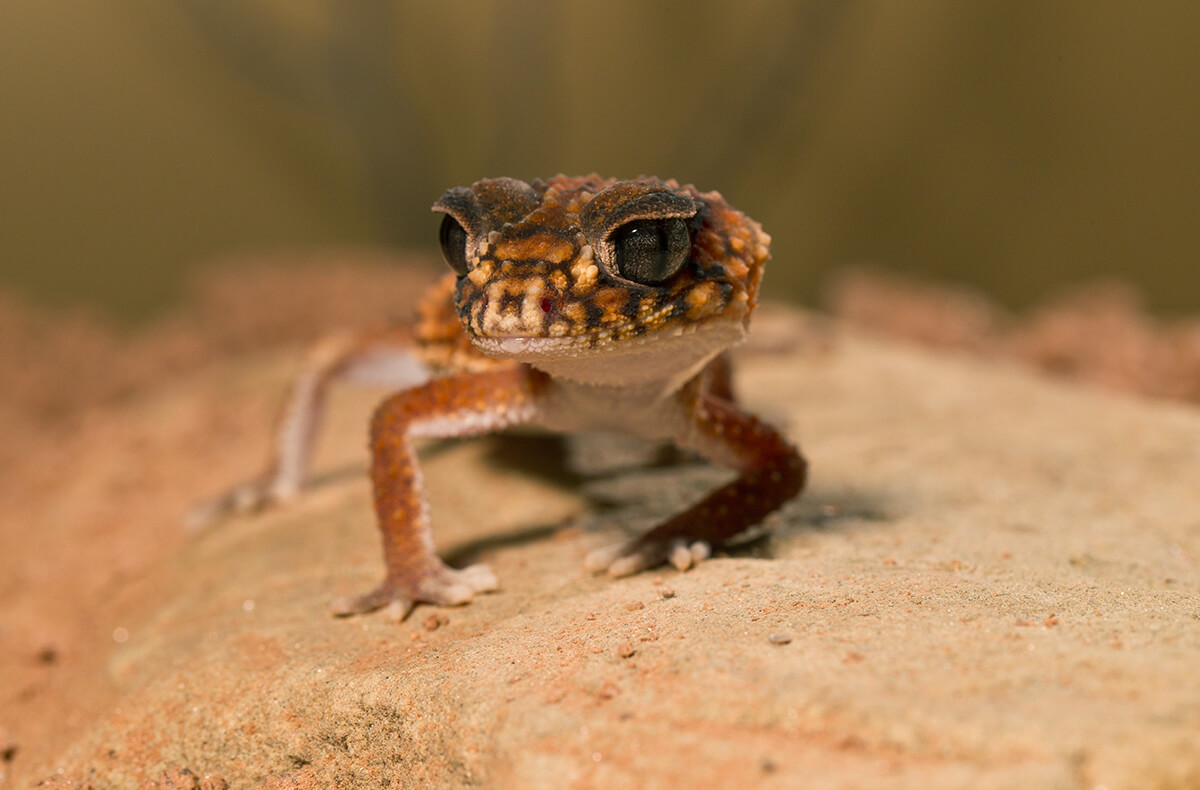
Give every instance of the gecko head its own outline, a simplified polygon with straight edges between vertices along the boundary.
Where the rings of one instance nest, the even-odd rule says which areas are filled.
[[[591,176],[576,178],[561,176],[529,183],[509,178],[487,179],[447,191],[432,208],[444,214],[439,237],[444,259],[458,276],[454,304],[469,339],[486,355],[523,361],[558,376],[609,383],[674,377],[699,366],[745,336],[768,252],[769,238],[757,223],[730,207],[719,194],[652,178],[622,181]]]

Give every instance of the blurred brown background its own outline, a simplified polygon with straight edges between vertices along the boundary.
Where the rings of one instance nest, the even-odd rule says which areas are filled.
[[[764,224],[775,239],[770,295],[812,302],[830,271],[847,263],[871,262],[901,272],[975,285],[1014,308],[1040,301],[1067,284],[1103,275],[1131,280],[1163,314],[1200,309],[1200,88],[1200,4],[1187,1],[1141,3],[931,0],[840,2],[554,2],[479,0],[4,0],[0,5],[0,286],[48,303],[95,306],[128,321],[160,314],[181,297],[189,273],[235,253],[374,246],[431,248],[437,226],[427,207],[445,188],[489,175],[536,176],[558,172],[672,176],[720,191]]]

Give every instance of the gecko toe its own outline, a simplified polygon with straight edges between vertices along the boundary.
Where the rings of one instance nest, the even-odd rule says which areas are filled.
[[[459,571],[439,564],[409,578],[391,576],[377,588],[366,594],[339,598],[332,602],[332,613],[337,616],[364,614],[384,607],[389,618],[398,621],[405,619],[417,604],[424,603],[447,606],[457,606],[471,602],[476,594],[498,589],[498,581],[491,568],[484,564],[473,565]]]
[[[184,529],[190,532],[198,531],[208,527],[220,519],[227,510],[220,498],[201,502],[190,508],[184,517],[183,522]]]
[[[646,569],[663,563],[666,557],[662,547],[644,546],[637,550],[620,557],[610,564],[607,570],[612,577],[622,577],[632,575]]]
[[[444,567],[421,582],[417,596],[420,601],[449,606],[455,606],[465,604],[471,601],[477,593],[493,591],[499,588],[498,581],[493,571],[485,564],[476,564],[460,570]]]
[[[336,599],[331,603],[331,610],[334,615],[341,617],[371,612],[387,605],[390,613],[393,606],[398,603],[406,606],[404,614],[413,607],[412,601],[397,595],[392,595],[386,586],[381,586],[366,594],[354,596],[343,596]]]
[[[386,616],[394,622],[402,622],[414,608],[414,603],[411,599],[405,598],[394,598],[387,604],[386,611]]]
[[[665,547],[659,544],[644,544],[635,540],[599,548],[588,553],[584,561],[585,568],[594,573],[605,573],[614,577],[622,577],[632,575],[640,571],[664,563],[668,557]]]
[[[585,558],[585,568],[594,573],[604,572],[613,577],[629,576],[644,570],[668,563],[681,573],[698,565],[712,555],[711,545],[705,540],[691,541],[681,538],[673,538],[668,540],[636,540],[604,547],[589,552]]]
[[[285,486],[262,481],[250,481],[234,487],[223,493],[198,503],[192,507],[184,517],[184,528],[190,531],[197,531],[206,528],[219,521],[241,514],[257,512],[285,503],[297,497],[298,489],[294,486]]]
[[[456,606],[466,604],[474,598],[474,592],[468,584],[457,582],[437,581],[422,585],[421,598],[427,602],[447,606]]]
[[[601,573],[607,571],[614,561],[630,548],[630,543],[621,543],[603,547],[589,552],[585,557],[584,564],[587,570],[594,573]]]
[[[668,555],[668,559],[671,565],[675,567],[679,572],[684,572],[691,568],[695,561],[692,553],[686,542],[680,539],[673,542]]]
[[[499,589],[499,582],[495,574],[487,564],[480,563],[466,567],[458,572],[460,580],[471,588],[472,592],[491,592]]]

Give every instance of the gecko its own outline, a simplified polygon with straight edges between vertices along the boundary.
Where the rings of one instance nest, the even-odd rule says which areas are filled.
[[[328,387],[337,380],[371,379],[396,390],[375,409],[369,430],[374,508],[383,543],[384,580],[370,592],[335,599],[332,612],[347,616],[384,608],[395,619],[404,619],[416,604],[459,605],[498,588],[498,579],[485,563],[452,569],[436,554],[415,439],[469,437],[529,424],[556,432],[607,430],[672,444],[736,471],[736,478],[639,537],[592,551],[584,557],[587,570],[621,577],[666,563],[685,571],[771,514],[803,490],[808,466],[798,449],[781,432],[740,407],[733,394],[729,350],[747,336],[771,242],[759,224],[729,205],[720,194],[658,178],[606,179],[593,175],[532,180],[490,178],[446,191],[431,208],[442,215],[438,243],[449,270],[422,299],[414,326],[340,335],[315,346],[287,396],[269,462],[261,475],[204,504],[193,515],[194,522],[295,499],[305,478]]]

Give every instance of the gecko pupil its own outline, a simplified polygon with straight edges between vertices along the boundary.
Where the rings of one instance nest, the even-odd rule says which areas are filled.
[[[444,215],[439,231],[439,242],[442,255],[446,263],[459,276],[465,276],[468,272],[468,266],[466,256],[467,233],[461,224],[450,215]]]
[[[659,284],[679,271],[690,255],[690,237],[685,222],[679,218],[636,220],[618,228],[613,237],[616,269],[621,277],[642,284]]]

